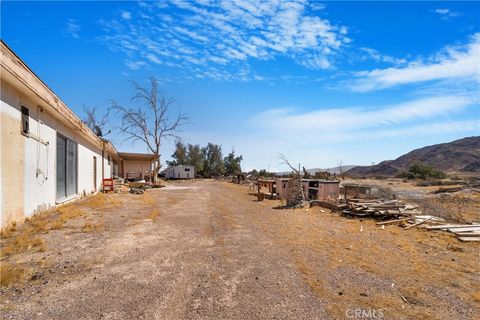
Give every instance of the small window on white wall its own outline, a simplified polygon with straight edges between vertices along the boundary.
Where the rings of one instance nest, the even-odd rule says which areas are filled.
[[[111,159],[109,154],[107,157],[108,161],[108,165],[110,165]]]
[[[29,134],[29,110],[27,107],[23,106],[21,106],[22,120],[22,133],[25,134]]]

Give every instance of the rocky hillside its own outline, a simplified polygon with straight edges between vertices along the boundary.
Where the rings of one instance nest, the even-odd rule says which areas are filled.
[[[450,142],[425,147],[414,150],[394,160],[388,160],[372,166],[357,166],[347,171],[346,174],[354,176],[363,175],[367,175],[392,176],[408,169],[412,164],[419,163],[430,166],[448,173],[480,173],[480,136],[468,137]]]

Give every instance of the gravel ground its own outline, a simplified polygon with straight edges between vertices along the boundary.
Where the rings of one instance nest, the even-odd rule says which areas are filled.
[[[25,252],[7,259],[22,266],[30,263],[34,271],[32,279],[2,289],[1,319],[341,319],[356,318],[415,319],[474,319],[480,312],[479,245],[458,242],[447,234],[413,229],[405,231],[394,225],[382,230],[371,221],[352,220],[330,214],[328,210],[316,207],[309,210],[274,210],[279,202],[268,200],[257,202],[246,187],[211,181],[178,182],[166,188],[151,190],[144,195],[118,194],[106,195],[118,205],[102,208],[90,208],[86,220],[96,223],[101,222],[104,228],[94,232],[83,232],[73,223],[67,228],[42,234],[47,244],[46,252]],[[156,208],[160,208],[158,216],[149,214]]]

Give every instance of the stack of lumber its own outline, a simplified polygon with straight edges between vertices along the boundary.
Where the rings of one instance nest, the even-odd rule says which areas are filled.
[[[417,215],[414,216],[380,222],[377,223],[377,225],[382,226],[392,224],[403,224],[405,229],[409,229],[413,227],[422,227],[428,230],[435,230],[448,231],[454,234],[459,240],[464,241],[480,241],[480,224],[455,224],[451,223],[447,224],[443,218],[441,218],[429,215]]]
[[[426,226],[426,229],[431,230],[445,230],[450,232],[454,234],[459,240],[464,241],[480,241],[480,224],[444,224],[440,225],[434,225]]]
[[[348,199],[346,203],[337,205],[337,209],[341,211],[345,215],[357,217],[371,217],[382,221],[376,224],[384,229],[385,225],[400,224],[406,229],[417,227],[424,228],[428,230],[439,230],[448,231],[454,234],[460,241],[480,241],[480,223],[470,224],[446,224],[446,221],[442,218],[430,215],[422,215],[422,212],[417,209],[417,206],[397,200],[371,199]]]
[[[420,214],[421,212],[417,210],[416,206],[410,204],[406,204],[403,202],[398,200],[370,199],[349,199],[346,203],[338,206],[339,209],[341,209],[343,214],[351,216],[362,217],[373,217],[381,220],[412,216],[416,214]]]

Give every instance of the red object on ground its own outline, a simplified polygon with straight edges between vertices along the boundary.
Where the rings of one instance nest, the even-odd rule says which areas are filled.
[[[113,192],[114,190],[114,188],[113,179],[109,178],[105,178],[107,179],[103,179],[103,192]]]

